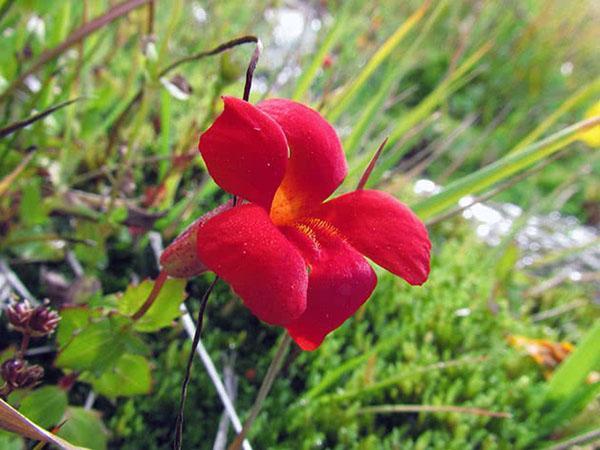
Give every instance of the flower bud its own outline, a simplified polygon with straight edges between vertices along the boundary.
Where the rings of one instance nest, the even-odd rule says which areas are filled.
[[[196,246],[196,239],[198,231],[207,220],[231,208],[234,204],[230,201],[203,215],[186,228],[163,252],[160,259],[160,263],[163,270],[170,276],[176,278],[190,278],[198,275],[207,270],[205,266],[198,257]]]
[[[11,303],[6,310],[6,314],[8,318],[10,324],[18,331],[22,332],[26,332],[27,327],[34,310],[33,308],[27,300],[16,303]]]
[[[28,330],[32,336],[45,336],[54,332],[61,317],[54,311],[45,306],[39,306],[33,310],[28,326]]]
[[[1,364],[0,371],[2,377],[8,386],[12,389],[23,389],[32,387],[39,383],[44,375],[44,369],[38,365],[29,365],[26,360],[18,359],[10,359]]]

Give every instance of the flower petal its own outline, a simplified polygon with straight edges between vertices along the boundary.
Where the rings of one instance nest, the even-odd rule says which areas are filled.
[[[382,267],[403,278],[412,285],[419,285],[425,282],[429,274],[431,245],[426,228],[417,216],[406,206],[387,193],[373,190],[358,190],[335,198],[323,205],[317,215],[339,229],[353,247]]]
[[[226,191],[257,204],[269,210],[275,193],[284,177],[288,156],[288,150],[285,136],[279,125],[267,115],[249,103],[232,97],[223,97],[225,107],[223,111],[208,130],[201,135],[199,143],[199,150],[206,164],[209,173],[218,185]]]
[[[298,251],[272,223],[266,211],[257,205],[247,204],[235,207],[212,218],[199,228],[197,238],[197,248],[199,257],[209,269],[225,280],[241,298],[246,306],[260,319],[273,325],[285,325],[300,316],[306,308],[306,296],[308,277],[305,262]]]
[[[321,221],[309,223],[307,229],[299,232],[298,228],[286,227],[284,233],[298,246],[310,267],[306,310],[301,316],[286,327],[290,335],[303,350],[315,350],[322,342],[326,335],[339,327],[356,312],[359,307],[369,298],[377,282],[375,273],[365,258],[349,245],[329,226]],[[307,225],[301,224],[300,229]]]
[[[290,157],[283,182],[276,194],[271,215],[276,223],[289,223],[299,212],[319,204],[333,193],[347,175],[348,167],[339,138],[331,125],[316,111],[302,104],[287,99],[269,99],[256,106],[275,120],[280,126],[285,134],[290,150]]]

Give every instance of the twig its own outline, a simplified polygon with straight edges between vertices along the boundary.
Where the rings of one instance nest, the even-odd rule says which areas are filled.
[[[560,315],[584,306],[588,304],[588,302],[582,299],[579,299],[574,301],[551,309],[545,310],[531,316],[531,322],[537,322],[545,320],[556,317]]]
[[[600,429],[596,429],[587,433],[571,438],[566,441],[551,447],[549,450],[567,450],[572,448],[577,445],[587,443],[597,443],[600,438]]]
[[[233,48],[237,46],[249,43],[257,43],[260,41],[256,36],[248,35],[229,41],[210,50],[197,53],[180,59],[167,66],[158,73],[158,78],[163,77],[176,68],[186,63],[199,60],[209,56],[213,56]],[[134,107],[144,96],[144,83],[131,99],[127,105],[117,118],[111,128],[106,151],[108,155],[117,139],[118,130],[120,129],[128,114],[132,111]]]
[[[12,134],[19,130],[28,126],[40,120],[62,108],[67,106],[81,99],[79,98],[75,98],[58,104],[49,108],[26,119],[16,122],[5,127],[0,130],[0,138],[3,138]]]
[[[87,410],[91,410],[96,399],[96,395],[94,391],[92,390],[90,390],[87,397],[84,405],[84,409]]]
[[[248,418],[244,424],[243,428],[229,447],[228,450],[240,450],[243,441],[248,433],[260,411],[264,401],[270,391],[274,381],[281,370],[283,361],[287,353],[291,340],[290,335],[286,332],[280,341],[275,355],[270,365],[260,388],[256,399],[249,414]]]
[[[84,276],[84,272],[83,268],[81,264],[77,258],[73,250],[68,250],[65,255],[65,258],[71,269],[77,278],[81,278]]]
[[[237,390],[238,380],[233,368],[233,366],[235,359],[235,353],[229,358],[227,358],[223,370],[223,375],[225,387],[230,398],[235,401],[237,394]],[[227,436],[229,428],[229,419],[226,412],[223,412],[219,422],[218,428],[212,450],[225,450],[227,443]]]

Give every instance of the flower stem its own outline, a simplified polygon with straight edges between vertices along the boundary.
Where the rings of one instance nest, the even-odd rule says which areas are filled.
[[[24,331],[23,334],[21,343],[20,348],[18,352],[19,357],[23,358],[29,346],[31,334],[30,336],[29,332]]]
[[[168,277],[167,273],[165,271],[161,271],[156,279],[152,289],[149,295],[146,300],[138,310],[132,315],[132,319],[135,321],[139,320],[150,308],[158,296],[162,288]]]
[[[248,417],[241,431],[229,447],[228,450],[239,450],[262,407],[264,401],[269,393],[274,381],[281,370],[285,356],[287,355],[287,351],[291,342],[291,336],[286,332],[279,343],[274,357],[269,367]]]
[[[185,375],[181,390],[180,398],[180,402],[177,415],[175,429],[175,434],[173,444],[173,450],[181,450],[183,428],[184,408],[187,395],[188,386],[191,378],[191,370],[195,352],[200,340],[204,315],[209,297],[220,277],[216,276],[205,292],[201,300],[197,321],[196,329],[192,343],[192,348],[190,351],[187,363]]]
[[[244,102],[249,100],[250,93],[253,77],[254,72],[259,59],[262,47],[261,41],[257,38],[256,46],[246,71],[246,75],[244,89],[243,98]]]

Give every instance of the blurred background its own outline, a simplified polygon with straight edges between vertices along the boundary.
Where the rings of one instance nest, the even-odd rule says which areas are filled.
[[[92,449],[163,449],[169,446],[190,341],[177,317],[181,300],[194,312],[210,277],[169,284],[170,306],[160,319],[113,343],[114,321],[128,312],[122,304],[143,298],[158,271],[155,255],[195,218],[227,198],[209,178],[196,149],[198,138],[221,110],[220,95],[242,96],[246,68],[255,46],[251,41],[211,56],[206,52],[245,34],[259,37],[263,45],[249,101],[272,97],[294,98],[319,110],[338,130],[351,170],[339,193],[353,189],[377,146],[388,136],[388,143],[368,183],[408,203],[428,225],[433,244],[433,267],[428,284],[416,289],[382,271],[373,298],[314,353],[292,351],[250,435],[253,448],[416,449],[594,448],[600,438],[600,326],[600,198],[599,129],[588,122],[600,114],[600,3],[594,0],[456,1],[362,1],[0,0],[0,298],[4,306],[18,298],[48,302],[63,316],[56,335],[31,341],[26,359],[46,369],[41,385],[12,392],[7,401],[48,429],[67,420],[58,434]],[[242,419],[251,406],[281,331],[258,322],[222,284],[208,305],[203,341],[228,386]],[[233,437],[211,380],[197,361],[187,403],[184,448],[224,449],[223,436]],[[22,338],[0,315],[0,362],[14,357]],[[22,439],[0,431],[0,449],[25,449]],[[100,361],[107,348],[118,348],[115,354]]]

